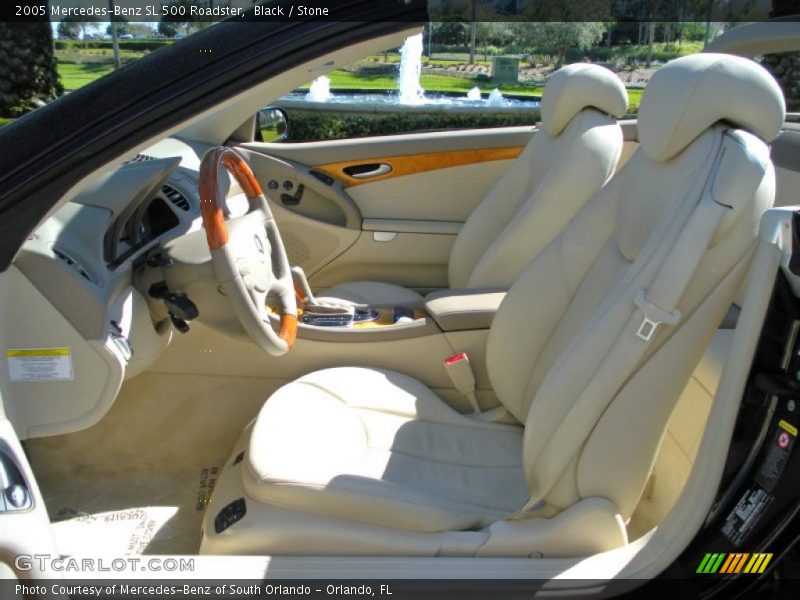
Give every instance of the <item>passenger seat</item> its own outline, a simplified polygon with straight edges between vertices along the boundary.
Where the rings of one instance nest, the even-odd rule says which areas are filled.
[[[547,80],[541,103],[541,126],[521,154],[469,216],[452,247],[448,268],[448,284],[451,289],[509,288],[524,268],[568,223],[614,172],[622,151],[623,135],[616,118],[624,116],[628,105],[627,93],[619,78],[608,69],[592,64],[579,63],[562,68]],[[334,286],[319,295],[322,302],[345,302],[377,306],[421,304],[423,297],[416,292],[395,284],[371,281],[353,281]]]

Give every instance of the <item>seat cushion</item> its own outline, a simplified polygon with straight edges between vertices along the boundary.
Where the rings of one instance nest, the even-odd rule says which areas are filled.
[[[353,281],[334,286],[317,295],[320,302],[333,301],[344,301],[349,303],[376,306],[421,306],[424,298],[416,292],[398,285],[380,282],[364,281]]]
[[[528,488],[521,465],[522,429],[516,426],[483,423],[455,412],[421,382],[405,375],[386,370],[348,367],[315,371],[279,389],[263,407],[253,427],[243,475],[248,496],[265,503],[408,530],[430,532],[478,528],[514,513],[528,498]]]

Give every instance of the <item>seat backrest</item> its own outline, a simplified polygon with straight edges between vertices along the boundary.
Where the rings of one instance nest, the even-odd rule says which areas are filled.
[[[606,68],[590,64],[574,64],[563,68],[550,77],[544,89],[541,106],[542,125],[521,154],[470,215],[452,247],[449,263],[449,284],[451,288],[508,288],[522,270],[570,220],[611,175],[620,157],[623,143],[622,132],[615,118],[623,116],[627,109],[627,94],[619,78]]]
[[[701,54],[674,60],[655,72],[645,91],[639,111],[639,149],[551,243],[530,264],[509,291],[493,323],[488,342],[487,364],[492,384],[503,404],[525,427],[523,460],[532,496],[562,509],[582,498],[597,496],[614,501],[624,519],[630,516],[642,492],[675,403],[742,282],[755,244],[760,217],[773,201],[775,184],[767,143],[778,134],[784,118],[783,96],[776,82],[762,67],[747,59],[727,55]],[[725,214],[677,306],[683,316],[676,326],[661,326],[634,369],[605,405],[585,392],[589,384],[615,367],[603,362],[620,336],[636,336],[628,324],[638,312],[633,297],[651,285],[672,245],[656,239],[674,240],[684,227],[707,185],[745,191],[744,198]],[[586,419],[586,441],[572,453],[570,434],[562,425]],[[712,178],[714,165],[723,143],[729,164],[754,164],[758,169],[730,169],[723,165]]]

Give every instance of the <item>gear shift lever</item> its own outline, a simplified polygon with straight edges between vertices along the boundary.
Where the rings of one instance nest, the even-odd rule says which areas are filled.
[[[307,304],[316,304],[316,299],[311,289],[303,269],[297,265],[290,268],[296,291],[302,292],[303,296],[302,300]]]
[[[297,294],[300,298],[303,305],[303,323],[319,326],[350,326],[355,322],[376,320],[379,315],[378,311],[372,308],[326,298],[318,299],[314,296],[302,267],[294,266],[291,271]]]
[[[355,305],[325,301],[321,302],[314,295],[312,291],[302,268],[298,266],[293,266],[291,272],[297,294],[302,297],[304,311],[303,318],[303,323],[320,326],[348,326],[353,323],[355,312]]]

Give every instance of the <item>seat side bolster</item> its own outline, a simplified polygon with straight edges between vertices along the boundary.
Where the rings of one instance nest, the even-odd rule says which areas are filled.
[[[535,518],[497,521],[488,527],[489,538],[477,553],[479,557],[533,556],[538,557],[589,556],[625,545],[628,541],[626,527],[615,505],[605,498],[594,497],[581,500],[552,518]]]

